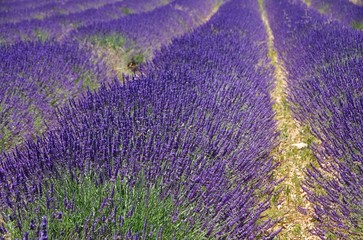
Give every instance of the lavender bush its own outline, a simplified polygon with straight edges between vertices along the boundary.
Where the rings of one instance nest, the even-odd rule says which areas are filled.
[[[42,133],[47,126],[51,126],[55,120],[55,108],[65,103],[67,99],[76,97],[86,92],[87,89],[94,90],[102,83],[108,82],[112,77],[112,73],[106,73],[106,69],[99,58],[87,49],[81,48],[75,43],[68,43],[60,44],[52,42],[35,42],[29,43],[21,42],[14,45],[1,47],[0,50],[0,58],[3,59],[0,63],[0,80],[1,84],[0,93],[0,151],[7,150],[25,139],[29,139],[37,133]]]
[[[73,3],[63,4],[60,8],[64,10],[59,12],[61,13],[51,15],[50,17],[35,18],[18,22],[11,22],[0,25],[0,42],[11,43],[24,40],[28,41],[41,39],[42,40],[51,39],[64,40],[70,32],[75,29],[82,26],[97,22],[101,22],[121,18],[129,14],[134,13],[149,11],[157,7],[165,4],[165,0],[155,0],[151,1],[139,0],[126,0],[103,5],[96,8],[84,8],[85,3],[79,4],[78,0]],[[99,4],[105,1],[96,0],[94,4],[98,3]],[[50,8],[54,8],[54,6],[49,6]],[[66,12],[66,8],[70,8]],[[20,16],[24,16],[21,13]]]
[[[276,143],[275,125],[269,94],[272,78],[271,69],[259,67],[261,62],[267,62],[267,47],[261,44],[266,38],[256,0],[234,0],[223,5],[219,11],[207,24],[193,32],[173,41],[171,45],[157,53],[153,62],[143,66],[143,75],[134,80],[130,79],[123,84],[117,82],[104,86],[97,92],[88,94],[79,101],[73,101],[58,111],[58,128],[33,141],[29,141],[24,147],[2,157],[0,161],[1,210],[7,226],[0,228],[15,237],[27,237],[60,238],[70,236],[85,238],[146,239],[271,239],[277,234],[269,230],[274,223],[269,219],[261,220],[262,212],[268,208],[274,182],[271,176],[274,165],[269,156]]]
[[[313,166],[306,171],[307,175],[305,186],[309,199],[314,205],[317,223],[314,233],[323,239],[337,238],[342,239],[362,238],[363,194],[362,190],[363,176],[362,165],[363,157],[363,104],[362,83],[363,73],[360,69],[363,65],[363,33],[356,31],[337,22],[334,22],[315,12],[307,9],[302,5],[294,5],[282,0],[276,1],[266,1],[271,26],[275,36],[275,44],[284,61],[289,78],[288,87],[290,101],[293,103],[293,110],[298,120],[310,126],[314,134],[321,142],[320,146],[315,146],[315,152],[320,166]]]
[[[35,8],[41,7],[48,4],[50,2],[46,0],[40,0],[35,2],[31,0],[22,0],[24,1],[18,0],[20,1],[12,0],[14,1],[8,0],[4,0],[1,5],[0,7],[0,11],[1,13],[5,13],[9,11],[16,11],[20,10],[27,9],[31,10]]]
[[[115,38],[120,38],[124,39],[120,47],[127,49],[132,48],[139,49],[139,52],[147,56],[164,45],[170,43],[172,39],[183,34],[201,24],[212,12],[214,8],[221,4],[221,0],[214,0],[210,1],[206,0],[199,1],[187,0],[176,0],[167,5],[150,12],[131,15],[116,20],[103,23],[95,23],[85,27],[82,27],[71,33],[71,36],[78,39],[83,39],[97,44],[105,38],[112,36]]]
[[[9,9],[5,11],[0,11],[1,15],[0,19],[0,23],[11,23],[20,22],[20,21],[34,18],[41,19],[52,16],[80,12],[90,8],[97,8],[102,6],[108,3],[113,3],[117,0],[85,0],[81,1],[77,0],[76,1],[70,0],[72,1],[51,1],[46,4],[39,5],[38,1],[36,2],[33,1],[33,5],[28,7],[19,9],[15,7]],[[18,3],[18,5],[23,6],[24,3]]]
[[[310,6],[317,10],[321,13],[330,17],[341,21],[354,27],[354,28],[363,29],[363,6],[356,5],[351,2],[347,0],[310,0]]]

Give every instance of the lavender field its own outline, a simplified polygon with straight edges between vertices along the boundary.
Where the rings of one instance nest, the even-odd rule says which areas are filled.
[[[363,239],[363,100],[363,2],[343,0],[39,0],[1,0],[0,8],[0,239],[123,239],[130,240],[153,239],[161,240],[240,239]]]

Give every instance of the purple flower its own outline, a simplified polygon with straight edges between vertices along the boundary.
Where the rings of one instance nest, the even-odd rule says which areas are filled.
[[[41,240],[47,240],[48,238],[47,226],[48,224],[47,217],[45,216],[43,216],[41,224],[40,239]]]

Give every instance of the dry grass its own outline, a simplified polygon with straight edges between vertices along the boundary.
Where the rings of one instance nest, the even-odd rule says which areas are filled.
[[[316,162],[312,150],[308,147],[314,140],[307,126],[302,126],[293,118],[291,109],[287,100],[286,79],[287,75],[274,47],[274,38],[270,27],[265,9],[263,0],[259,0],[261,15],[268,37],[269,58],[275,69],[274,75],[275,77],[275,88],[271,93],[271,97],[274,102],[275,119],[277,120],[277,129],[280,134],[280,143],[273,153],[274,160],[279,163],[279,167],[275,170],[274,174],[277,179],[284,179],[276,188],[280,191],[278,195],[274,196],[272,200],[272,207],[266,213],[269,217],[276,218],[281,218],[281,221],[275,226],[282,229],[277,239],[318,239],[308,231],[314,227],[314,222],[312,217],[313,211],[311,204],[307,199],[306,194],[300,186],[304,178],[304,170],[310,163]]]

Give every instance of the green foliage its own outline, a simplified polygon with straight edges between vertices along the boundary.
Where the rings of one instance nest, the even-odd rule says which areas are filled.
[[[125,37],[121,35],[117,34],[110,34],[112,35],[107,35],[102,37],[98,36],[94,36],[91,40],[92,43],[99,46],[109,48],[111,48],[115,50],[122,48],[123,48],[126,41]]]
[[[133,60],[131,61],[138,65],[144,62],[145,61],[145,57],[143,53],[139,53],[134,55],[133,55],[131,59]]]
[[[0,46],[5,44],[6,42],[4,38],[0,36]]]
[[[34,125],[35,131],[38,135],[39,134],[41,133],[44,126],[43,121],[43,119],[39,113],[38,116],[37,114],[34,121]]]
[[[140,52],[136,54],[130,54],[130,56],[128,58],[128,63],[127,65],[128,69],[134,72],[138,71],[139,67],[139,65],[145,62],[145,54],[142,52]]]
[[[17,144],[21,142],[21,137],[13,133],[14,130],[18,130],[14,128],[11,123],[12,123],[11,117],[12,111],[12,109],[8,109],[6,110],[5,111],[4,106],[0,105],[0,115],[4,120],[0,125],[0,153],[6,151],[7,151],[13,147]]]
[[[35,37],[41,41],[41,42],[45,42],[48,38],[48,33],[45,32],[39,29],[36,29],[34,32]]]
[[[52,107],[56,107],[58,102],[58,99],[52,99],[50,103]]]
[[[93,239],[111,239],[115,236],[123,237],[130,229],[132,233],[140,233],[144,232],[148,234],[153,231],[152,237],[147,239],[156,239],[157,230],[162,228],[162,234],[165,239],[204,239],[203,234],[198,229],[198,224],[191,225],[185,219],[192,216],[193,207],[185,208],[175,206],[171,197],[160,198],[161,187],[158,180],[153,184],[147,183],[141,174],[132,187],[124,180],[119,177],[113,181],[101,182],[99,177],[92,174],[84,175],[80,174],[76,177],[65,174],[60,178],[47,180],[43,186],[43,194],[38,197],[35,202],[27,203],[27,209],[17,213],[22,222],[23,229],[19,229],[16,220],[6,220],[6,225],[12,238],[21,238],[24,231],[29,231],[29,239],[37,239],[36,229],[30,231],[31,220],[38,227],[41,223],[42,217],[47,215],[48,223],[48,239],[82,239],[91,237]],[[175,211],[178,217],[173,219]]]
[[[77,66],[74,67],[74,72],[78,74],[78,76],[75,82],[77,84],[81,82],[82,86],[82,89],[86,89],[87,88],[91,90],[92,91],[96,90],[100,85],[97,80],[97,78],[94,74],[93,72],[88,71],[84,71],[81,67]]]
[[[352,24],[352,27],[355,29],[363,30],[363,21],[361,22],[354,21]]]
[[[81,75],[81,79],[83,79],[82,88],[87,88],[91,90],[91,91],[95,90],[99,87],[99,83],[96,81],[96,77],[91,73],[89,72],[87,72]]]
[[[30,105],[28,109],[28,112],[32,115],[33,121],[33,127],[35,131],[35,134],[41,135],[40,134],[45,130],[45,126],[41,111],[42,110],[38,109],[35,105]]]
[[[0,133],[0,152],[2,152],[7,149],[7,147],[10,143],[10,141],[12,134],[10,130],[6,127],[1,126]]]
[[[302,225],[299,224],[295,225],[292,231],[294,235],[299,236],[301,235],[301,230],[302,232],[301,226]]]
[[[125,7],[121,7],[120,10],[123,14],[128,15],[133,13],[133,10],[129,8]]]
[[[328,232],[326,235],[326,239],[331,240],[337,240],[338,238],[336,234]]]

